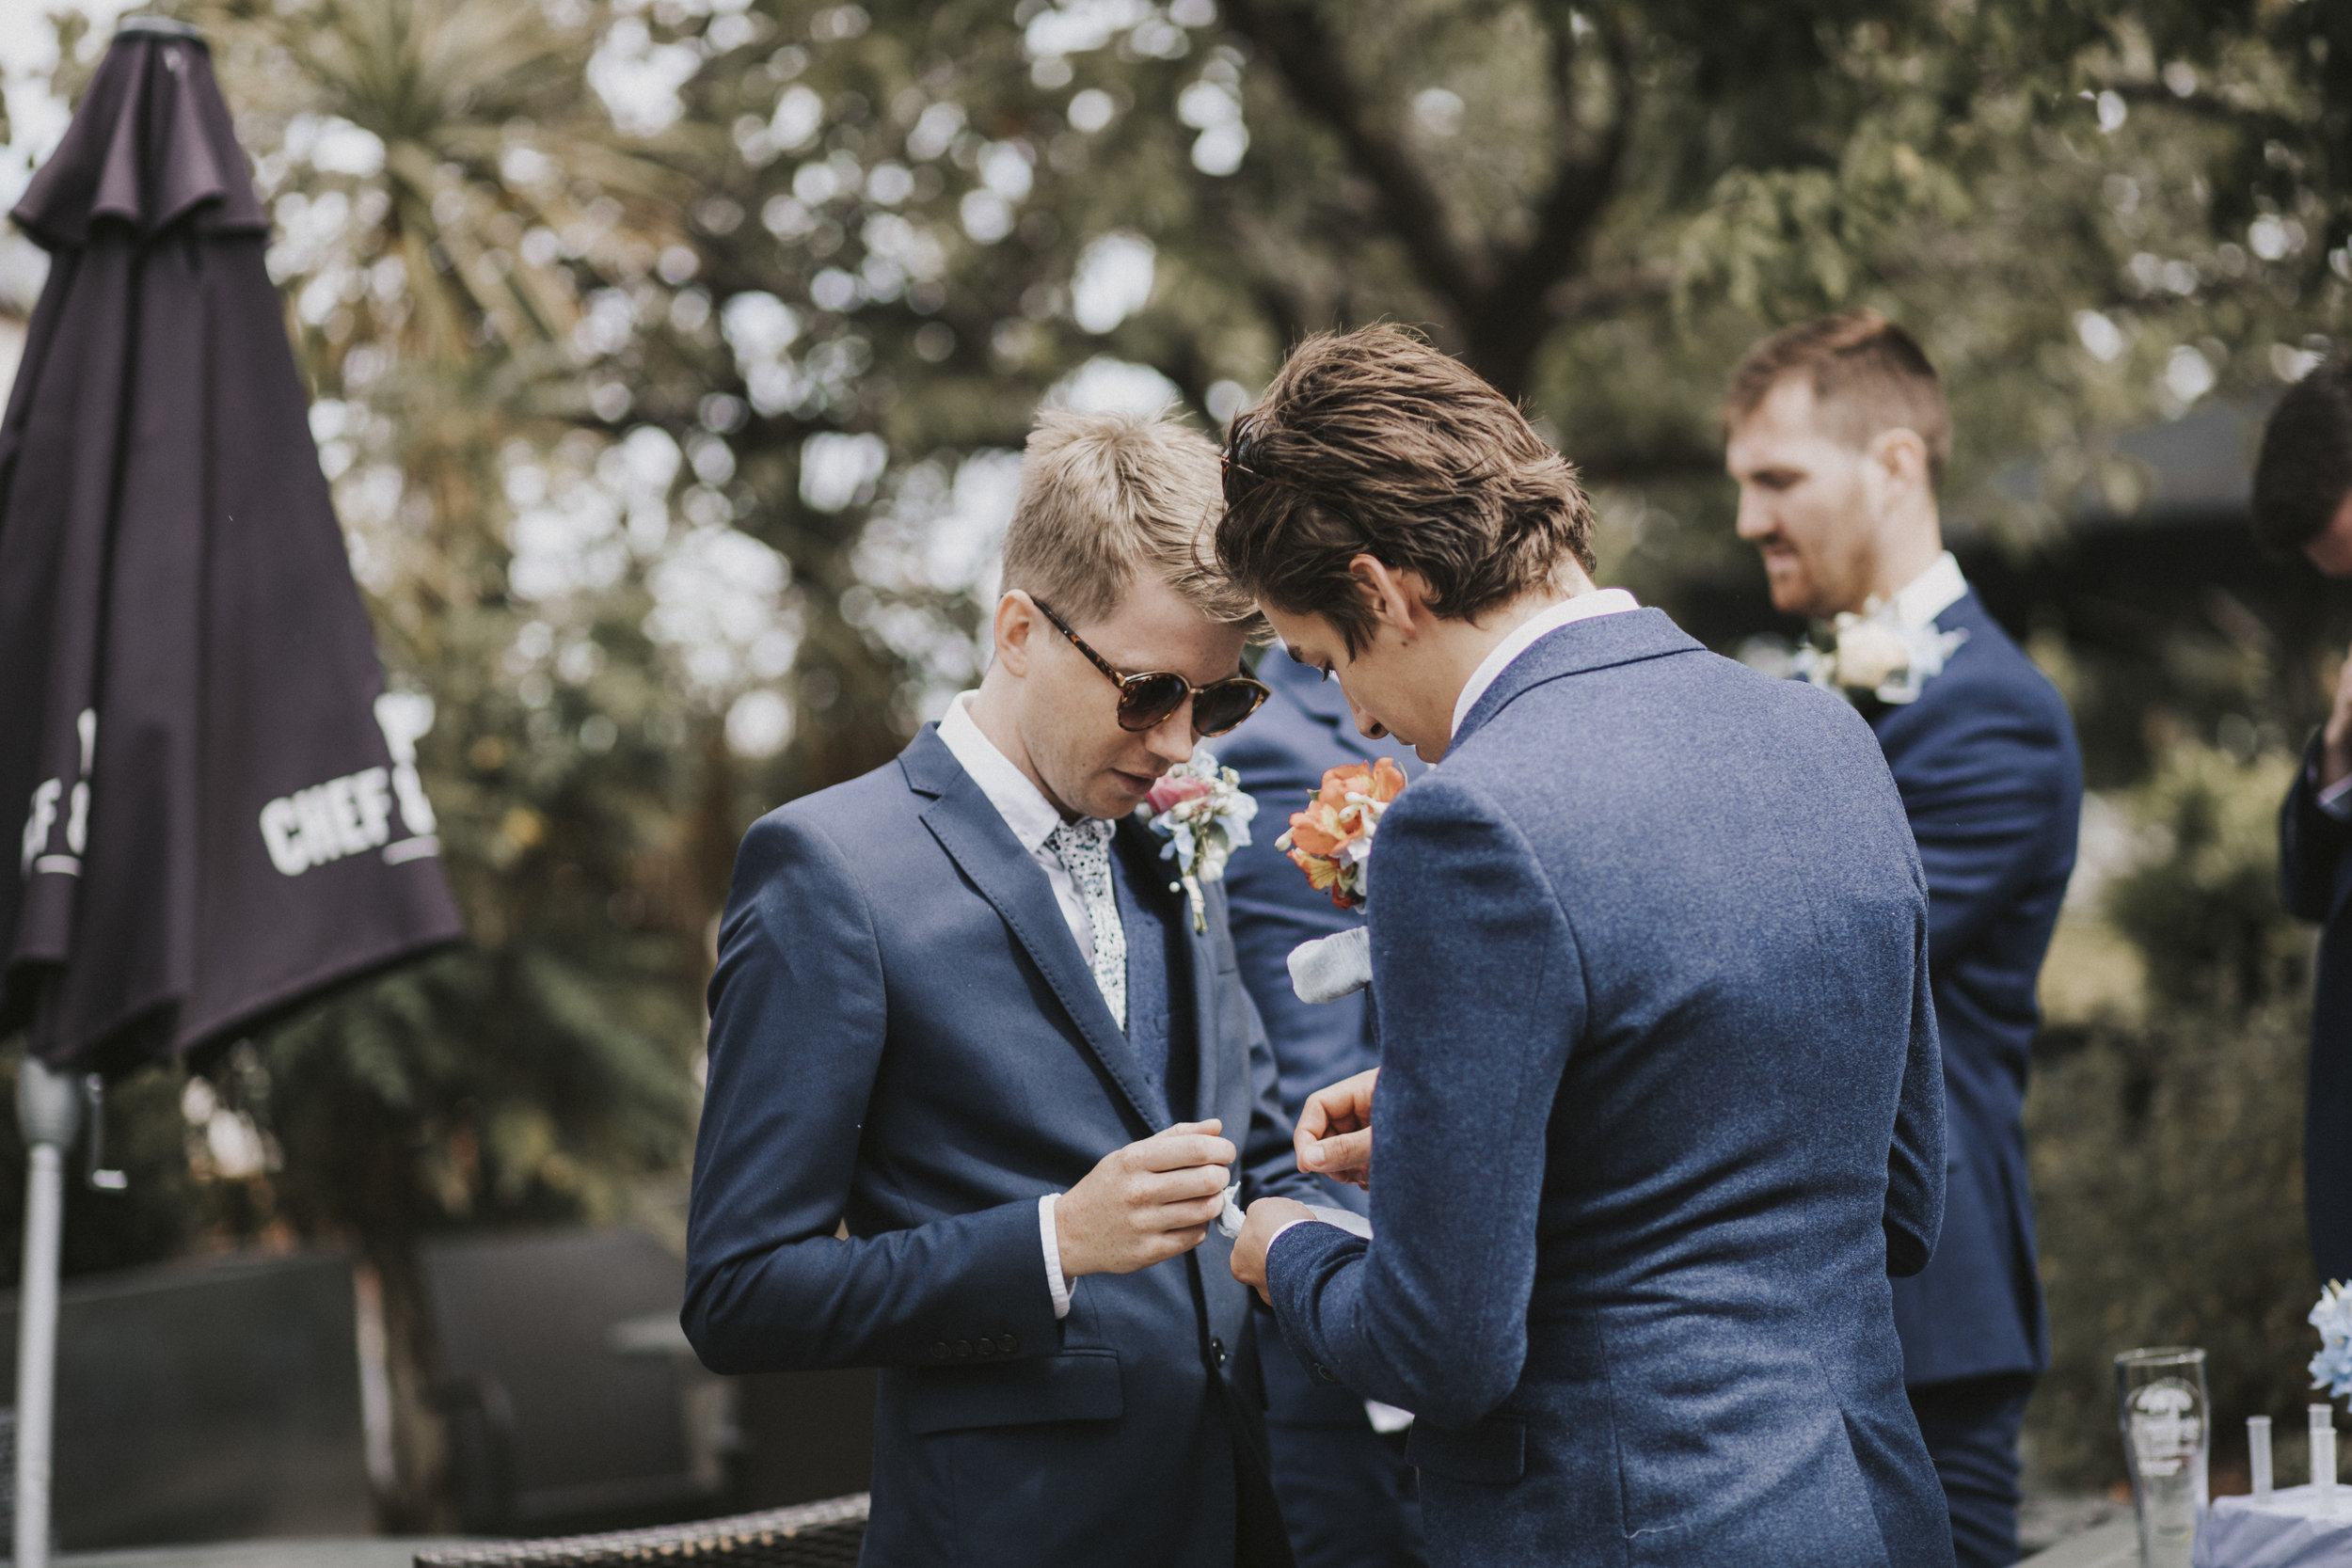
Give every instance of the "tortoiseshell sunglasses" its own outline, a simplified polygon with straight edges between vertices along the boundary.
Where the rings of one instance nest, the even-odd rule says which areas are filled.
[[[1122,729],[1138,733],[1156,728],[1181,708],[1188,697],[1193,701],[1192,724],[1197,736],[1217,736],[1238,726],[1270,696],[1269,688],[1244,673],[1195,688],[1184,675],[1171,672],[1149,672],[1122,675],[1072,629],[1052,609],[1033,597],[1031,601],[1076,649],[1120,689],[1117,716]]]

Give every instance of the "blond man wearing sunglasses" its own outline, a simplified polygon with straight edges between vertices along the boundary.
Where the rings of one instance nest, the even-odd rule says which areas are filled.
[[[882,769],[783,806],[754,826],[739,851],[713,981],[708,1081],[694,1169],[685,1328],[707,1365],[723,1372],[880,1366],[868,1563],[1225,1565],[1288,1562],[1263,1461],[1248,1339],[1248,1299],[1212,1225],[1233,1180],[1243,1198],[1311,1190],[1295,1167],[1263,1032],[1237,975],[1221,888],[1211,884],[1199,930],[1154,837],[1134,816],[1157,779],[1264,699],[1241,664],[1255,610],[1203,562],[1221,496],[1216,449],[1172,421],[1053,413],[1029,439],[984,680]]]

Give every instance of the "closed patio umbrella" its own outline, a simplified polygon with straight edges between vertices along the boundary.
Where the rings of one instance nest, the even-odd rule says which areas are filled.
[[[20,1362],[18,1563],[44,1561],[50,1365],[62,1152],[73,1136],[75,1078],[224,1044],[324,989],[460,935],[413,749],[431,709],[423,698],[388,692],[312,441],[279,300],[262,264],[267,225],[200,37],[179,24],[136,18],[124,22],[62,141],[12,214],[52,259],[0,434],[0,846],[14,852],[16,876],[0,875],[0,1034],[25,1032],[22,1104],[31,1158]]]

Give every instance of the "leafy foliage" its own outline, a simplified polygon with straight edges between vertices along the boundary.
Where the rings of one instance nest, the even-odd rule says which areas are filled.
[[[2133,798],[2147,858],[2106,888],[2106,917],[2141,950],[2154,1002],[2144,1022],[2098,1021],[2038,1067],[2026,1123],[2054,1358],[2028,1415],[2034,1458],[2057,1481],[2102,1487],[2122,1477],[2111,1358],[2137,1345],[2182,1343],[2204,1347],[2222,1468],[2242,1465],[2234,1436],[2247,1415],[2272,1414],[2283,1433],[2306,1397],[2312,1337],[2302,1322],[2315,1292],[2302,1215],[2302,1094],[2310,1019],[2300,963],[2309,942],[2278,905],[2275,813],[2296,764],[2280,752],[2242,762],[2219,751],[2183,741]]]

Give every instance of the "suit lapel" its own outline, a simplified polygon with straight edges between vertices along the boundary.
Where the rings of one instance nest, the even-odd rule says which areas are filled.
[[[937,796],[921,818],[947,854],[994,909],[1034,963],[1090,1052],[1115,1083],[1146,1132],[1156,1130],[1138,1066],[1072,935],[1042,868],[1025,850],[988,798],[928,726],[900,758],[910,783],[919,792]]]
[[[1209,1049],[1217,1015],[1213,1011],[1215,967],[1208,934],[1195,930],[1189,900],[1183,891],[1175,862],[1159,858],[1167,843],[1141,822],[1130,817],[1119,825],[1120,835],[1128,841],[1135,865],[1148,860],[1154,874],[1136,879],[1137,897],[1152,900],[1164,922],[1171,922],[1182,932],[1186,972],[1185,982],[1192,999],[1189,1042],[1170,1031],[1170,1054],[1189,1044],[1193,1051],[1194,1104],[1188,1107],[1170,1104],[1170,1113],[1180,1120],[1198,1119],[1217,1102],[1216,1053]],[[1213,901],[1219,895],[1214,888],[1204,888],[1204,895]]]

